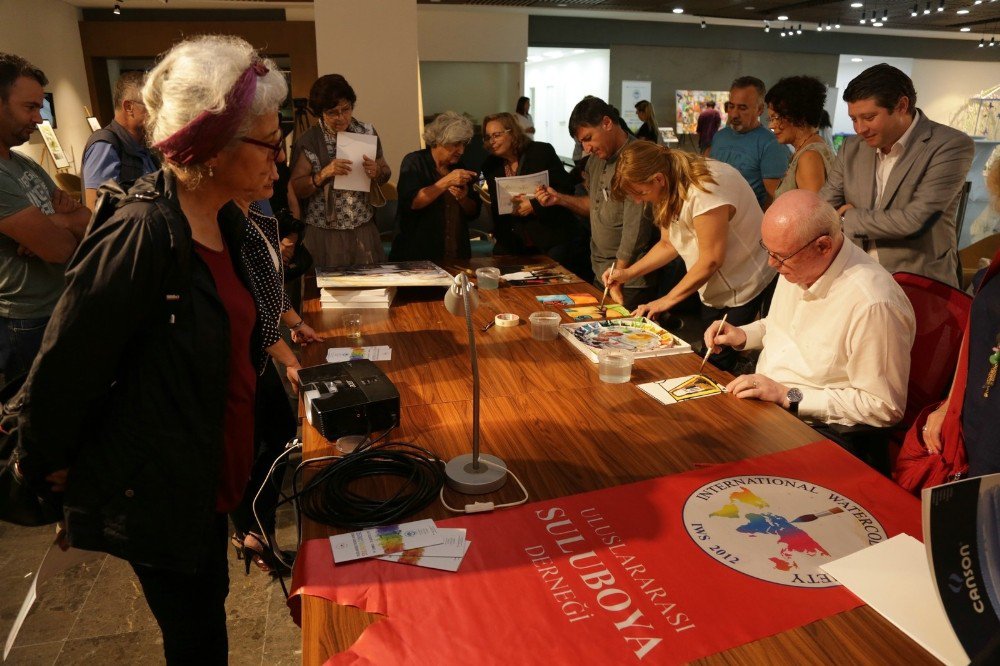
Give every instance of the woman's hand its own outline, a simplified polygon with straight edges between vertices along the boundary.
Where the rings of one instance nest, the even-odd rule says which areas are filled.
[[[297,344],[305,345],[311,342],[321,342],[323,339],[317,335],[314,329],[307,324],[304,323],[296,329],[291,330],[291,340]]]
[[[463,185],[461,186],[449,186],[448,191],[455,199],[460,201],[466,197],[468,192],[468,185]]]
[[[334,159],[322,169],[316,179],[321,184],[326,182],[336,176],[347,175],[352,171],[352,161],[344,159]]]
[[[377,180],[379,173],[379,166],[378,162],[363,154],[363,167],[366,174],[371,180]]]
[[[943,447],[943,443],[941,439],[941,433],[944,419],[948,409],[948,401],[945,401],[935,410],[928,415],[926,422],[922,429],[922,436],[923,442],[928,451],[933,454],[941,454]]]
[[[601,281],[602,283],[612,289],[617,286],[619,287],[629,281],[631,278],[627,269],[622,269],[610,267],[602,274]]]
[[[632,314],[635,316],[644,316],[651,319],[661,314],[668,312],[669,308],[666,306],[665,299],[661,298],[648,303],[639,305]]]
[[[284,237],[280,242],[280,252],[284,265],[287,267],[290,263],[294,255],[296,241]]]
[[[464,169],[454,169],[444,176],[438,182],[439,186],[449,190],[453,187],[463,187],[477,177],[476,172]]]
[[[526,217],[531,215],[535,212],[529,199],[521,195],[517,195],[512,198],[513,215],[521,217]]]
[[[300,366],[286,366],[286,377],[292,387],[294,392],[298,393],[300,387],[299,374]]]

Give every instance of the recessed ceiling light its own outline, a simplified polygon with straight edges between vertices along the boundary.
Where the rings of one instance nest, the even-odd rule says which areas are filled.
[[[787,15],[779,15],[776,20],[783,21],[789,20]]]
[[[863,7],[863,3],[861,2],[852,2],[850,6],[853,8],[861,8]]]
[[[969,10],[967,9],[960,9],[955,12],[959,15],[964,15],[969,14]]]
[[[882,27],[884,24],[880,21],[876,21],[871,24],[875,27]]]
[[[852,57],[851,60],[851,62],[862,62],[863,60],[862,58],[858,57]]]
[[[970,32],[972,28],[968,27],[962,27],[961,29],[960,27],[960,32]]]
[[[684,9],[679,7],[676,7],[671,11],[675,14],[680,14],[684,13]]]
[[[752,11],[756,9],[756,7],[754,6],[745,6],[744,9],[748,11]]]

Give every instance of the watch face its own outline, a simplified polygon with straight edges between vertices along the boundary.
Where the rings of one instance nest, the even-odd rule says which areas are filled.
[[[797,388],[793,388],[788,391],[787,396],[789,402],[796,403],[801,402],[803,395],[801,391]]]

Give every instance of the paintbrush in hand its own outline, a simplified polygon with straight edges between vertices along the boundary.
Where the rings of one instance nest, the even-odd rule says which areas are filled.
[[[697,375],[701,375],[705,364],[710,356],[712,347],[708,346],[698,371]],[[720,322],[715,335],[713,338],[714,343],[714,337],[718,337],[722,330],[726,322],[728,316],[728,312],[724,314],[723,318]]]
[[[605,301],[609,292],[610,286],[606,284],[598,309],[602,314],[606,312]],[[613,276],[614,268],[615,270],[616,261],[612,263],[609,273],[609,278]]]

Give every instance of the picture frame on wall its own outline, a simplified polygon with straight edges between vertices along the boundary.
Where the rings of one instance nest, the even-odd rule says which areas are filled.
[[[53,128],[46,119],[37,127],[43,139],[47,150],[57,169],[67,169],[71,166],[61,146]]]
[[[86,120],[92,132],[98,131],[101,127],[100,123],[96,117],[92,116],[87,116]]]
[[[44,95],[43,107],[40,111],[42,118],[48,122],[52,129],[57,129],[53,92],[45,92]]]

